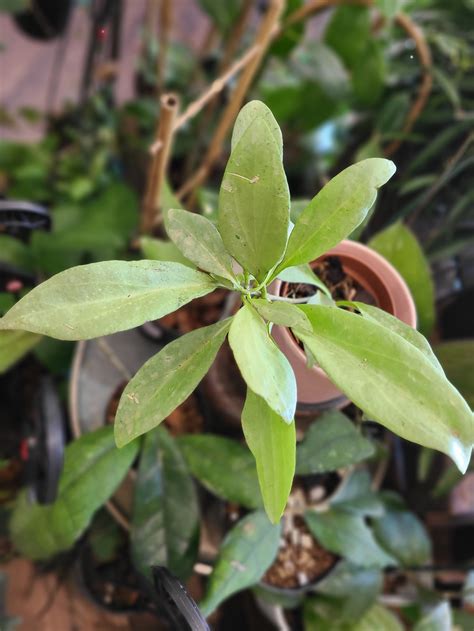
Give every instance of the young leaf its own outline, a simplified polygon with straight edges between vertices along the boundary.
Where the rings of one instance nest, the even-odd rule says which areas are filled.
[[[242,266],[259,280],[263,280],[267,273],[282,257],[286,246],[289,222],[289,192],[282,161],[281,151],[264,117],[257,117],[247,128],[232,152],[225,171],[220,190],[219,201],[219,230],[227,250]]]
[[[276,557],[280,540],[281,526],[271,524],[264,512],[260,511],[250,514],[239,522],[229,533],[221,546],[219,555],[209,581],[208,589],[204,598],[199,605],[204,616],[209,616],[221,602],[233,594],[242,590],[258,582]]]
[[[395,165],[389,160],[377,158],[369,158],[347,168],[331,179],[313,199],[300,216],[290,236],[284,259],[278,267],[280,271],[288,267],[307,263],[317,258],[336,245],[347,236],[361,223],[376,200],[377,190],[391,178],[395,172]]]
[[[246,104],[240,111],[234,125],[231,143],[231,150],[233,151],[244,134],[256,118],[263,118],[271,133],[279,150],[282,159],[283,156],[283,142],[281,130],[270,109],[262,102],[257,100],[253,100]]]
[[[24,356],[39,343],[42,338],[39,335],[25,331],[9,330],[0,330],[0,374],[5,372]]]
[[[296,407],[296,380],[290,364],[285,356],[278,348],[269,334],[263,321],[257,313],[251,306],[244,304],[233,318],[229,333],[229,342],[239,369],[249,388],[256,394],[262,397],[272,409],[288,423],[292,423]]]
[[[291,490],[295,468],[295,452],[296,438],[294,421],[289,425],[283,422],[281,418],[269,407],[263,399],[248,389],[242,416],[242,425],[246,441],[256,461],[260,487],[266,512],[272,524],[278,522],[285,508],[288,497]]]
[[[234,281],[235,277],[232,267],[232,260],[227,251],[216,227],[206,218],[198,214],[178,209],[171,209],[168,214],[168,234],[184,256],[190,260],[203,270]]]
[[[172,241],[166,241],[162,239],[147,237],[141,237],[140,242],[140,248],[143,254],[144,258],[151,260],[177,262],[192,268],[194,269],[195,265],[191,261],[186,258]]]
[[[297,328],[311,332],[313,328],[305,315],[297,306],[289,303],[279,302],[269,302],[264,299],[252,299],[252,304],[260,315],[267,320],[281,326]]]
[[[231,322],[230,318],[215,324],[195,330],[171,342],[158,353],[147,361],[127,385],[121,397],[115,420],[115,437],[117,446],[121,447],[140,435],[145,433],[159,424],[179,405],[190,395],[207,372],[226,336]]]
[[[416,305],[419,329],[424,335],[429,336],[432,330],[435,321],[434,298],[434,287],[429,265],[419,243],[411,230],[400,222],[398,222],[372,237],[368,245],[387,259],[399,272],[406,282],[413,296]]]
[[[338,411],[329,411],[311,425],[302,443],[298,444],[296,471],[299,475],[304,475],[328,472],[360,462],[374,454],[374,445],[359,432],[351,421],[342,413]]]
[[[22,555],[34,560],[45,559],[71,547],[87,528],[94,514],[113,494],[127,472],[136,456],[138,448],[138,442],[132,443],[122,450],[117,450],[114,443],[112,427],[108,426],[82,436],[66,447],[64,469],[61,477],[58,496],[54,504],[47,505],[31,504],[25,491],[21,493],[13,510],[10,526],[10,532],[14,545]]]
[[[309,335],[298,332],[298,336],[303,340],[332,381],[357,405],[362,408],[368,417],[384,425],[407,440],[444,452],[452,458],[461,471],[465,471],[469,463],[474,435],[473,413],[457,391],[421,351],[402,337],[377,323],[353,313],[332,307],[316,306],[301,306],[313,325],[313,333]]]
[[[423,524],[414,514],[407,511],[390,510],[385,515],[378,519],[374,520],[373,525],[374,534],[381,546],[393,556],[399,560],[402,565],[408,566],[422,565],[428,563],[431,557],[431,542]]]
[[[164,565],[182,580],[188,579],[195,561],[199,532],[199,509],[195,486],[178,447],[173,439],[164,428],[159,427],[146,435],[143,443],[134,495],[131,541],[132,558],[137,569],[146,576],[150,576],[150,565]]]
[[[357,308],[364,318],[365,317],[384,326],[402,337],[425,355],[425,356],[440,373],[444,375],[443,369],[432,349],[429,343],[424,336],[415,329],[406,324],[399,319],[384,311],[376,307],[358,302],[353,303]]]
[[[314,511],[306,511],[304,518],[309,529],[323,547],[332,552],[342,556],[356,565],[364,568],[368,567],[379,568],[397,564],[394,558],[388,555],[377,543],[370,528],[366,524],[363,517],[345,511],[333,508],[325,513],[318,513]]]
[[[332,299],[331,293],[324,283],[319,279],[308,264],[304,264],[299,266],[289,267],[281,271],[277,274],[279,279],[290,283],[300,283],[309,284],[317,287],[330,299]]]
[[[234,440],[211,434],[197,434],[180,436],[177,441],[192,474],[213,494],[225,500],[236,503],[246,508],[252,509],[261,507],[262,503],[254,459],[247,448]]]
[[[75,267],[60,273],[36,287],[18,302],[0,321],[0,329],[21,329],[65,340],[89,339],[129,329],[163,316],[177,309],[193,299],[209,293],[215,289],[216,283],[207,275],[177,263],[142,260],[134,262],[116,261],[96,263]]]

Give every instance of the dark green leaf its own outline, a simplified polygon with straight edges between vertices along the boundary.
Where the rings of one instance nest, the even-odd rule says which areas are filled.
[[[337,411],[327,412],[311,425],[302,443],[298,444],[296,472],[300,475],[328,472],[360,462],[374,454],[374,447],[356,428],[352,422],[343,414]]]
[[[115,436],[117,445],[121,447],[140,435],[154,428],[160,423],[179,405],[190,395],[207,372],[226,336],[231,322],[231,318],[191,332],[171,342],[158,353],[147,361],[127,385],[121,397],[115,420]]]
[[[210,492],[224,500],[236,503],[246,508],[258,508],[262,505],[254,459],[247,448],[234,440],[211,434],[201,434],[197,435],[186,435],[178,438],[178,445],[182,451],[191,472]]]
[[[196,558],[199,533],[199,509],[195,486],[177,445],[166,429],[160,427],[148,433],[144,440],[143,444],[135,489],[131,535],[132,557],[136,567],[144,576],[150,576],[150,565],[164,565],[183,581],[190,575]]]
[[[421,521],[412,513],[405,511],[388,511],[384,516],[373,521],[374,534],[379,542],[391,555],[399,560],[402,565],[407,566],[415,566],[427,564],[431,557],[431,543],[428,535]]]
[[[42,340],[41,336],[36,334],[25,331],[7,330],[0,330],[0,374],[5,372],[37,345]]]
[[[217,606],[231,595],[257,583],[274,560],[277,554],[280,538],[281,528],[279,524],[275,525],[271,524],[264,512],[253,512],[243,519],[232,529],[223,542],[213,572],[210,577],[208,588],[204,599],[199,605],[203,615],[208,616]]]
[[[54,504],[46,506],[30,503],[26,492],[21,493],[14,508],[10,525],[10,531],[13,543],[22,555],[34,560],[45,559],[71,547],[87,528],[94,514],[112,495],[128,471],[137,453],[139,443],[133,442],[121,451],[115,447],[112,427],[108,426],[83,436],[66,447],[64,471],[61,476],[58,497]]]
[[[435,346],[434,350],[445,371],[448,378],[464,397],[471,408],[474,408],[474,340],[461,340],[455,341],[444,342]]]
[[[330,501],[331,506],[353,513],[366,516],[372,516],[379,517],[384,514],[385,509],[382,501],[372,489],[372,482],[369,472],[364,469],[360,469],[353,472],[344,482],[342,486],[333,496]]]

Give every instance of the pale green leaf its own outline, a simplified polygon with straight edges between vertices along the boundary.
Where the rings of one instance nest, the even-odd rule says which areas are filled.
[[[165,428],[159,427],[146,435],[143,444],[135,487],[131,535],[131,549],[133,562],[139,571],[150,578],[150,565],[164,565],[183,581],[190,575],[196,559],[200,520],[198,501],[195,487],[180,450]]]
[[[170,209],[168,216],[168,233],[170,237],[184,256],[190,260],[203,270],[234,281],[235,277],[232,266],[232,260],[227,251],[220,235],[213,223],[201,215],[178,209]]]
[[[297,306],[289,303],[279,302],[269,302],[264,299],[253,299],[252,304],[260,315],[267,320],[278,325],[295,328],[299,328],[308,331],[312,331],[312,327],[305,315]]]
[[[308,264],[304,264],[298,266],[288,267],[278,273],[278,278],[283,281],[290,283],[303,283],[318,287],[328,298],[332,298],[329,290],[326,286],[316,275]]]
[[[413,514],[407,511],[389,510],[385,515],[378,519],[374,519],[373,526],[374,534],[380,545],[392,555],[399,560],[401,564],[407,567],[427,564],[430,560],[431,556],[431,543],[428,534],[421,521]]]
[[[430,336],[435,320],[434,299],[434,287],[429,265],[420,245],[412,231],[402,223],[398,222],[374,236],[367,244],[387,259],[398,271],[406,282],[412,294],[416,306],[418,318],[418,327],[425,336]]]
[[[262,118],[267,125],[279,149],[280,155],[283,156],[283,143],[281,130],[270,109],[262,102],[257,100],[253,100],[246,104],[240,111],[234,125],[231,143],[232,152],[244,134],[256,118]]]
[[[248,271],[259,280],[263,280],[269,270],[273,268],[282,257],[286,247],[289,221],[289,193],[280,150],[271,131],[263,117],[257,117],[248,127],[231,153],[223,178],[220,190],[218,227],[225,245],[230,254]]]
[[[199,606],[203,615],[207,617],[222,602],[230,596],[258,582],[276,557],[280,539],[281,528],[279,524],[275,525],[271,523],[265,513],[258,511],[250,514],[239,522],[228,534],[221,546],[219,555],[210,578],[206,594]]]
[[[27,331],[7,330],[0,330],[0,374],[5,372],[24,356],[40,342],[41,336]]]
[[[445,601],[440,603],[434,607],[419,620],[412,630],[414,631],[454,631],[451,608],[449,602]]]
[[[255,458],[262,496],[266,513],[272,523],[277,523],[283,513],[292,485],[295,469],[295,452],[296,438],[294,421],[289,425],[282,420],[266,403],[263,399],[248,389],[242,416],[242,428],[249,448]]]
[[[296,405],[296,380],[290,364],[284,354],[280,351],[271,337],[262,319],[251,306],[244,304],[233,318],[229,333],[229,342],[241,373],[248,386],[254,393],[262,397],[272,409],[288,423],[293,421]]]
[[[300,306],[313,324],[313,333],[308,335],[297,332],[332,381],[370,418],[384,425],[402,437],[422,445],[444,452],[452,458],[461,471],[465,471],[469,463],[474,435],[474,425],[472,412],[458,392],[420,350],[392,331],[359,315],[334,307]]]
[[[185,257],[172,241],[166,241],[162,239],[147,237],[142,237],[140,240],[140,248],[143,254],[144,258],[151,260],[165,261],[181,263],[194,269],[195,265]]]
[[[60,273],[36,287],[17,303],[0,321],[0,329],[21,329],[65,340],[89,339],[136,327],[148,321],[157,319],[177,309],[193,299],[209,293],[215,289],[216,283],[207,275],[177,263],[144,260],[135,262],[115,261],[96,263],[75,267]]]
[[[331,179],[313,199],[299,217],[290,236],[285,256],[277,269],[281,270],[288,267],[307,263],[317,258],[336,245],[347,236],[361,223],[376,200],[377,190],[391,178],[395,172],[395,165],[389,160],[378,158],[369,158],[347,168]]]
[[[140,435],[145,433],[158,425],[179,405],[190,395],[207,372],[226,336],[231,322],[230,318],[215,324],[195,330],[171,342],[158,353],[147,361],[127,385],[121,397],[115,420],[115,436],[117,445],[121,447]]]
[[[210,434],[197,434],[195,435],[185,435],[178,438],[178,444],[185,458],[191,472],[207,490],[221,499],[238,504],[249,509],[261,507],[262,503],[254,459],[248,449],[243,445],[232,439]]]
[[[371,442],[364,437],[344,414],[338,411],[331,411],[325,413],[312,424],[307,432],[303,441],[298,445],[296,470],[299,475],[304,475],[328,472],[357,463],[373,455],[374,448]]]
[[[10,532],[13,543],[22,555],[34,560],[45,559],[70,548],[83,533],[88,526],[95,512],[111,497],[131,466],[138,450],[138,442],[132,443],[122,450],[118,450],[114,444],[112,427],[108,426],[82,436],[66,447],[64,468],[60,482],[58,496],[52,505],[41,505],[30,502],[26,492],[21,493],[13,510],[10,526]]]
[[[391,611],[379,604],[375,604],[357,624],[353,627],[353,631],[404,631],[404,628],[396,616]]]
[[[470,407],[474,409],[474,340],[469,340],[450,341],[444,342],[435,346],[434,350],[445,371],[448,378],[465,398]]]
[[[377,543],[371,530],[367,525],[362,516],[333,508],[326,512],[320,513],[313,511],[306,511],[304,518],[311,532],[324,548],[347,559],[356,565],[366,568],[380,568],[397,564],[394,558],[387,554]]]
[[[354,304],[363,316],[372,320],[391,330],[402,337],[425,355],[435,368],[444,374],[443,368],[438,360],[426,338],[414,328],[406,324],[394,316],[376,307],[355,301]]]

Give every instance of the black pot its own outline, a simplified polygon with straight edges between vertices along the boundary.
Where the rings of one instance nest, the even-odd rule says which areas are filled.
[[[30,0],[30,9],[20,13],[15,16],[15,21],[20,30],[26,35],[35,39],[46,41],[51,40],[61,35],[66,29],[73,3],[72,0]]]

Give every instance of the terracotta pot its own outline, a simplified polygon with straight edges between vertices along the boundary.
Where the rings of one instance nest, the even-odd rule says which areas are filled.
[[[317,260],[325,259],[329,256],[338,256],[346,273],[350,276],[369,294],[373,297],[376,306],[393,315],[412,327],[416,327],[416,312],[414,303],[407,285],[394,267],[380,255],[366,246],[356,242],[345,240]],[[298,413],[315,412],[331,408],[343,408],[349,401],[345,396],[329,379],[320,367],[307,368],[304,352],[288,329],[274,325],[272,332],[273,337],[292,365],[297,380],[298,402]],[[282,281],[278,280],[271,285],[271,293],[279,294],[282,287]]]

